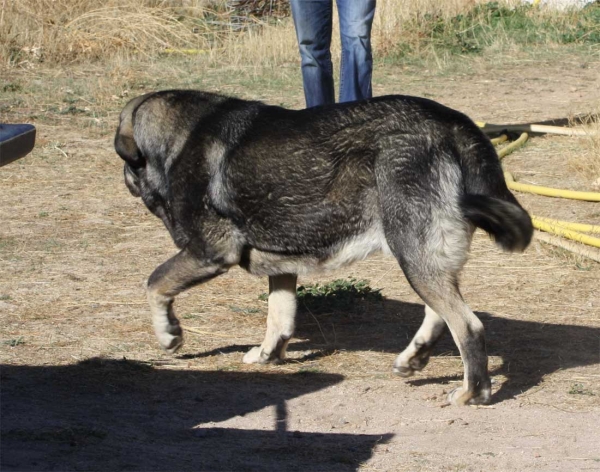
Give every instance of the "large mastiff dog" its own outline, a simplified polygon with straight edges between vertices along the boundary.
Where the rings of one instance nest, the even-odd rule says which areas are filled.
[[[432,348],[447,325],[461,353],[465,370],[463,386],[450,393],[449,401],[459,405],[489,402],[491,393],[483,325],[465,303],[458,289],[458,276],[465,263],[475,226],[486,230],[505,251],[523,251],[532,237],[531,219],[507,189],[497,155],[489,141],[467,116],[429,100],[405,96],[385,96],[365,101],[313,108],[299,111],[197,91],[176,90],[147,94],[130,101],[122,111],[115,141],[116,151],[124,161],[125,183],[134,196],[141,197],[147,208],[164,222],[180,252],[157,268],[148,279],[147,292],[155,331],[162,348],[172,353],[182,345],[182,330],[173,310],[174,297],[183,291],[226,272],[231,267],[238,264],[252,274],[269,277],[269,301],[266,337],[261,345],[250,350],[242,359],[248,363],[265,363],[282,359],[294,329],[296,276],[341,267],[380,251],[394,255],[412,286],[426,304],[424,322],[407,348],[397,357],[393,370],[405,377],[427,365]]]

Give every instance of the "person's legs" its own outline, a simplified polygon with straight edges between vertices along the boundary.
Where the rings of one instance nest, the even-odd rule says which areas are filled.
[[[371,31],[376,5],[376,0],[337,0],[339,16],[342,51],[341,60],[340,85],[340,92],[339,101],[344,102],[372,98],[372,89],[371,82],[373,65],[371,47]]]
[[[332,27],[332,0],[291,0],[291,6],[302,62],[302,73],[306,103],[307,107],[335,103],[333,72],[330,50]]]

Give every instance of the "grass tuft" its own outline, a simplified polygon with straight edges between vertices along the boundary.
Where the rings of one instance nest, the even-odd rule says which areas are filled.
[[[595,396],[595,394],[591,391],[587,389],[585,389],[583,384],[579,383],[574,383],[571,387],[568,393],[572,395],[578,395]]]
[[[338,279],[328,283],[322,284],[318,283],[298,286],[297,294],[299,306],[314,312],[333,311],[351,311],[356,309],[358,303],[362,301],[370,301],[379,302],[383,300],[381,289],[373,289],[367,280],[358,280],[354,278],[347,279]]]
[[[25,342],[22,336],[17,338],[8,340],[1,341],[1,344],[11,347],[16,347],[25,344]]]
[[[361,301],[373,302],[371,301],[379,302],[383,300],[383,296],[380,289],[373,289],[367,280],[359,280],[355,278],[349,278],[347,279],[339,279],[323,284],[317,283],[313,284],[301,285],[297,288],[297,294],[298,304],[300,309],[307,309],[313,312],[350,311],[355,311]],[[262,301],[268,301],[268,293],[261,293],[258,298]]]

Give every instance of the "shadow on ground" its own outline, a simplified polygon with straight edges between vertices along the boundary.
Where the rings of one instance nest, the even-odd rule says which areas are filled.
[[[553,324],[504,318],[478,311],[478,316],[485,325],[488,355],[502,357],[503,365],[492,371],[492,375],[501,374],[509,378],[493,396],[492,403],[512,398],[539,384],[543,377],[563,369],[600,364],[600,328],[563,324]],[[357,307],[345,313],[331,309],[329,305],[323,310],[313,307],[308,311],[301,306],[299,311],[296,336],[304,341],[290,343],[289,351],[319,350],[303,359],[305,362],[336,350],[388,352],[398,354],[406,347],[422,322],[424,315],[424,305],[386,299],[381,302],[364,303],[357,300]],[[450,335],[446,334],[436,347],[434,354],[460,355]],[[422,385],[428,383],[445,383],[462,378],[452,375],[408,381],[414,385]],[[188,357],[204,357],[222,352],[247,351],[249,346],[232,346],[220,347],[210,352],[196,354]],[[391,369],[390,365],[382,366],[382,370]],[[430,365],[437,361],[433,356]],[[427,368],[422,372],[427,376]]]
[[[391,435],[324,434],[287,431],[286,400],[311,393],[341,382],[341,375],[308,373],[298,374],[265,374],[212,371],[188,371],[155,369],[139,362],[93,359],[76,365],[47,367],[1,366],[2,424],[1,471],[89,470],[182,471],[193,470],[352,471],[369,458],[375,445],[389,440]],[[243,430],[213,427],[212,423],[267,408],[273,407],[273,423],[265,430]]]

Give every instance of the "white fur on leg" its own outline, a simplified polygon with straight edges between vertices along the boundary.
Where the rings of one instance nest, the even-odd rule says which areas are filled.
[[[247,364],[254,364],[252,363],[264,364],[268,362],[268,356],[263,356],[263,349],[262,345],[260,346],[255,346],[243,356],[243,362]]]
[[[394,363],[393,371],[403,377],[409,377],[413,375],[415,370],[420,370],[424,367],[423,360],[418,357],[419,348],[426,344],[433,342],[440,336],[445,326],[443,319],[428,306],[426,304],[425,313],[425,317],[421,326],[406,349],[397,357]]]
[[[174,315],[171,307],[173,302],[173,298],[167,297],[159,294],[154,291],[148,290],[147,295],[151,311],[154,330],[160,345],[165,351],[172,354],[178,350],[183,345],[183,339],[182,330],[177,319]]]
[[[243,363],[266,363],[280,360],[284,358],[287,344],[293,333],[295,325],[296,301],[296,281],[297,277],[294,275],[281,275],[269,277],[270,287],[270,292],[268,302],[267,333],[261,346],[255,347],[243,356]]]

